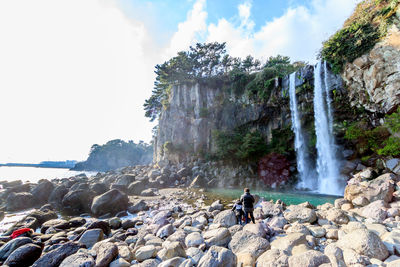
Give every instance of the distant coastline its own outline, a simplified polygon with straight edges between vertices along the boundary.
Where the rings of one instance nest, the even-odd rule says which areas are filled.
[[[47,168],[58,168],[69,169],[74,168],[77,162],[78,161],[72,160],[68,160],[66,161],[43,161],[39,163],[7,163],[1,164],[0,162],[0,167],[28,167]]]

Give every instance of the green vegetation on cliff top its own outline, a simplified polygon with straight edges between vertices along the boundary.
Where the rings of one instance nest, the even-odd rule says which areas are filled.
[[[334,72],[338,73],[342,72],[345,64],[349,62],[351,63],[357,58],[370,51],[379,40],[386,35],[389,26],[393,23],[395,16],[394,16],[399,5],[399,0],[365,0],[359,3],[354,13],[345,23],[342,29],[338,31],[328,40],[324,43],[321,52],[321,57],[325,60],[330,63]]]
[[[264,65],[258,60],[249,55],[244,59],[232,57],[226,53],[225,43],[213,43],[198,44],[187,51],[180,52],[174,57],[160,65],[155,66],[156,79],[151,97],[144,102],[145,115],[152,121],[158,117],[163,108],[167,108],[172,86],[186,84],[190,85],[199,84],[202,86],[214,88],[222,88],[238,96],[246,93],[255,102],[266,102],[269,98],[274,85],[275,78],[286,76],[305,64],[301,62],[291,64],[289,57],[282,56],[270,57]]]

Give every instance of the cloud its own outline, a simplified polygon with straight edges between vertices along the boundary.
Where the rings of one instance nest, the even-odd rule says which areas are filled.
[[[188,50],[189,46],[199,42],[202,38],[201,34],[204,34],[207,27],[206,23],[207,15],[205,8],[206,0],[197,0],[194,4],[192,9],[188,13],[186,21],[178,24],[178,30],[174,34],[171,39],[169,45],[165,50],[164,55],[165,61],[171,57],[175,56],[177,52],[182,51]]]
[[[53,159],[84,159],[93,143],[102,143],[115,138],[150,141],[152,126],[144,116],[143,103],[150,93],[154,80],[153,67],[159,60],[157,47],[153,43],[145,25],[139,21],[128,19],[112,1],[80,0],[57,1],[51,0],[25,0],[17,1],[0,1],[0,72],[2,77],[0,81],[1,94],[0,103],[0,112],[2,119],[0,146],[0,162],[16,159],[25,161]]]
[[[253,30],[255,24],[251,20],[251,6],[250,2],[246,2],[238,6],[238,11],[241,23],[236,24],[225,19],[220,19],[217,24],[210,24],[208,27],[207,41],[227,42],[228,51],[233,55],[243,57],[250,53],[259,58],[265,58],[279,54],[290,56],[294,60],[303,60],[311,62],[315,61],[318,52],[323,42],[340,27],[353,10],[358,0],[313,0],[309,8],[302,5],[288,8],[286,12],[282,16],[266,22],[257,32]]]

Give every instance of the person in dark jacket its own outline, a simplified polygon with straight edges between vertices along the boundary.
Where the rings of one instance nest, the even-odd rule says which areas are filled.
[[[242,219],[244,212],[243,214],[243,209],[242,209],[243,207],[242,202],[240,200],[237,200],[237,201],[234,205],[232,209],[233,212],[234,210],[238,223],[238,224],[242,225]]]
[[[243,204],[244,208],[244,215],[246,220],[246,224],[249,223],[249,215],[250,217],[252,222],[255,223],[253,212],[254,210],[254,204],[255,200],[254,196],[250,194],[250,192],[249,188],[245,188],[244,190],[244,194],[242,195],[240,200]]]

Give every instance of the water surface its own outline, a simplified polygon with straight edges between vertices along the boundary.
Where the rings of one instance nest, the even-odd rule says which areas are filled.
[[[261,191],[255,190],[250,192],[254,195],[257,195],[264,198],[266,201],[273,200],[274,202],[279,199],[288,205],[294,205],[298,204],[309,201],[313,206],[321,205],[325,203],[334,203],[335,199],[340,198],[340,196],[313,194],[308,192],[302,191],[289,191],[285,192],[273,191]],[[214,195],[215,195],[216,199],[223,197],[233,199],[238,199],[243,193],[243,189],[211,189],[207,191]]]

